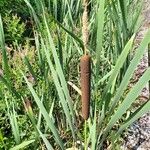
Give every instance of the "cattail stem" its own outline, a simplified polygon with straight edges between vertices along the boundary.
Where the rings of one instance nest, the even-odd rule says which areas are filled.
[[[82,103],[82,117],[83,115],[84,120],[87,120],[89,116],[90,106],[90,84],[91,68],[90,64],[91,58],[89,55],[85,55],[83,56],[82,56],[80,61],[81,73],[81,87],[82,97],[81,95]]]
[[[87,145],[88,147],[87,142],[87,121],[85,119],[85,125],[84,130],[85,134],[84,132],[85,137],[84,146],[84,150],[87,150]]]
[[[148,45],[148,67],[150,67],[150,42]],[[149,90],[149,99],[150,97],[150,80],[149,83],[149,88],[148,86]]]

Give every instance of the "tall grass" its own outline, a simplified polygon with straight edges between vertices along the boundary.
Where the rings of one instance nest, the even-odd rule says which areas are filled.
[[[104,145],[112,149],[115,148],[117,141],[123,131],[138,118],[149,110],[150,103],[146,102],[135,111],[125,118],[124,117],[132,104],[137,98],[141,91],[150,79],[150,69],[148,68],[137,83],[126,94],[127,87],[133,74],[135,69],[140,61],[150,40],[150,30],[144,37],[131,62],[129,60],[130,52],[132,51],[136,32],[137,32],[137,25],[142,5],[139,1],[130,2],[132,1],[123,2],[119,0],[106,1],[104,0],[97,1],[93,0],[90,1],[90,22],[89,26],[90,30],[89,52],[92,58],[91,83],[91,101],[89,109],[90,113],[86,126],[84,126],[81,117],[81,107],[80,96],[76,91],[76,89],[80,90],[80,81],[79,60],[83,52],[82,33],[81,35],[82,25],[81,19],[82,13],[82,5],[80,0],[70,0],[54,1],[49,0],[48,2],[36,0],[36,8],[33,8],[28,0],[25,0],[31,14],[32,18],[35,23],[34,29],[36,53],[36,59],[38,74],[27,55],[23,57],[26,68],[31,74],[35,80],[35,83],[31,83],[27,77],[26,72],[23,68],[20,68],[20,75],[21,81],[27,84],[26,88],[27,94],[22,93],[15,90],[20,95],[19,99],[22,101],[28,97],[33,101],[33,113],[28,115],[31,120],[31,125],[35,127],[33,129],[36,134],[31,131],[34,136],[29,137],[28,141],[25,141],[17,135],[20,132],[18,128],[16,109],[12,109],[10,121],[12,126],[14,138],[16,141],[16,145],[20,147],[20,144],[37,148],[32,145],[33,142],[40,146],[50,149],[60,149],[64,150],[70,147],[77,147],[80,149],[87,146],[93,150],[98,149],[103,149]],[[8,64],[3,40],[0,44],[3,49],[4,71]],[[129,13],[136,3],[137,7],[132,15]],[[4,81],[0,84],[4,84],[9,90],[9,87]],[[3,35],[2,24],[0,30]],[[17,97],[14,98],[15,107],[17,107],[15,101]],[[73,84],[68,85],[68,81]],[[14,92],[10,88],[10,93]],[[11,107],[8,101],[8,107]],[[3,79],[7,80],[4,75]],[[71,87],[69,85],[76,85]]]

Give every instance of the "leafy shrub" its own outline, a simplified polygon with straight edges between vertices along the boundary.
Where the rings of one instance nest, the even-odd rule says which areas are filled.
[[[5,36],[6,42],[11,42],[9,41],[13,42],[11,41],[15,42],[19,42],[23,41],[23,34],[25,31],[25,23],[21,22],[21,18],[17,16],[17,14],[14,14],[16,15],[10,13],[11,14],[6,14],[3,20],[4,22]]]

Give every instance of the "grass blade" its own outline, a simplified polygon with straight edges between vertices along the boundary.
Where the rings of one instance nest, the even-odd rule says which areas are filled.
[[[42,134],[42,132],[38,129],[37,129],[39,133],[45,144],[47,149],[50,150],[54,150],[54,149],[50,143],[46,138],[44,134]]]
[[[98,70],[99,66],[100,57],[103,45],[102,46],[103,40],[103,32],[104,26],[105,12],[105,0],[99,0],[98,4],[99,2],[99,7],[97,17],[97,23],[98,21],[97,26],[97,36],[96,40],[97,38],[96,53],[97,65],[98,69],[97,67]]]
[[[18,150],[22,149],[26,147],[35,141],[36,140],[27,140],[29,141],[25,141],[18,145],[10,149],[11,150]]]
[[[9,71],[9,67],[8,63],[7,54],[5,46],[5,41],[3,27],[1,15],[0,16],[0,45],[2,52],[3,67],[3,69],[6,75],[8,81],[9,80],[10,82]]]

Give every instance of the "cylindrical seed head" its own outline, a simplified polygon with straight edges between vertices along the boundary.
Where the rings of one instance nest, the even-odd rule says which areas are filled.
[[[86,120],[87,120],[89,116],[90,106],[90,90],[91,82],[90,84],[91,80],[90,82],[91,74],[91,57],[89,55],[86,55],[82,56],[80,61],[81,75],[81,88],[82,96],[81,95],[82,102],[82,115],[85,121]]]

